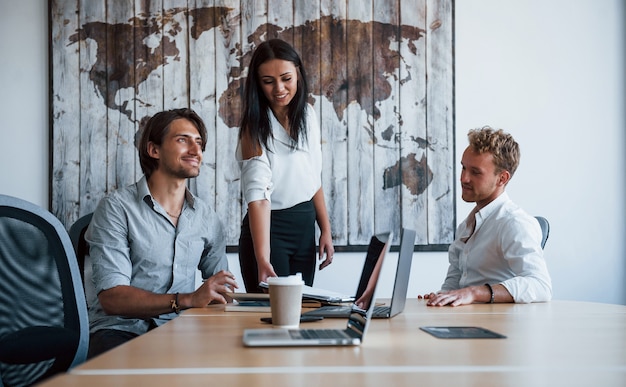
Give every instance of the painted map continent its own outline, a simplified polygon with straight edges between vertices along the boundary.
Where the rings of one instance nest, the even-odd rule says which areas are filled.
[[[319,19],[285,29],[273,24],[263,24],[247,37],[248,47],[255,47],[269,36],[281,38],[287,41],[302,42],[300,54],[305,65],[320,62],[320,51],[325,58],[344,58],[352,52],[354,60],[349,63],[347,71],[345,60],[334,60],[326,64],[322,81],[320,72],[306,71],[311,91],[320,93],[317,97],[330,101],[340,122],[348,105],[356,103],[375,121],[382,115],[376,106],[390,99],[392,88],[388,78],[399,73],[398,69],[403,59],[390,42],[406,41],[412,54],[416,54],[416,42],[424,37],[425,31],[415,26],[385,24],[376,21],[366,22],[324,16]],[[177,34],[189,33],[190,39],[197,39],[205,32],[215,28],[222,34],[229,34],[229,29],[225,21],[232,10],[221,6],[188,10],[190,30],[184,30],[177,21],[185,16],[186,9],[171,9],[156,17],[148,15],[131,19],[128,23],[110,24],[102,22],[85,23],[70,39],[70,44],[94,40],[97,46],[94,64],[89,71],[89,79],[108,108],[120,111],[132,121],[135,116],[133,110],[137,102],[148,106],[152,101],[142,101],[136,95],[134,100],[122,100],[120,90],[135,89],[160,67],[175,65],[186,48],[177,46],[174,38]],[[240,120],[241,98],[246,71],[252,52],[242,51],[241,46],[231,52],[240,65],[230,68],[228,88],[218,95],[218,113],[228,128],[237,128]],[[385,171],[385,189],[403,184],[416,196],[425,191],[433,177],[424,156],[418,160],[413,153]],[[412,138],[422,149],[428,141],[421,138]],[[371,36],[383,37],[376,47],[372,47]],[[359,58],[359,52],[372,52],[371,58]],[[347,53],[344,38],[348,30]],[[377,141],[373,133],[369,133],[373,142]],[[410,77],[399,82],[411,82]],[[372,63],[377,71],[372,72]],[[137,122],[145,117],[136,117]]]

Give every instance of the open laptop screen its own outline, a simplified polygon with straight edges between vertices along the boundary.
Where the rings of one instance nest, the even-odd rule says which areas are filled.
[[[245,329],[243,336],[243,343],[247,346],[331,346],[358,345],[363,342],[364,336],[368,329],[375,305],[376,287],[384,260],[384,256],[388,253],[392,238],[392,232],[379,235],[378,239],[384,242],[384,247],[377,257],[372,270],[372,274],[361,296],[356,302],[348,319],[346,328],[342,329],[278,329],[274,328],[264,329]]]
[[[369,246],[365,264],[358,291],[357,298],[352,306],[352,310],[347,325],[347,329],[351,330],[361,338],[364,334],[367,327],[366,321],[371,317],[374,306],[370,304],[375,301],[375,291],[386,253],[389,251],[392,236],[391,232],[372,236]]]
[[[368,247],[362,272],[359,282],[357,290],[355,295],[355,299],[358,300],[363,294],[370,281],[370,278],[381,254],[385,246],[386,241],[380,240],[387,237],[387,233],[380,235],[376,235],[372,236]]]

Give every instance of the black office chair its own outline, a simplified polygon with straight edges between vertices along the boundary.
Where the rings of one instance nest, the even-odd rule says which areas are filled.
[[[540,226],[542,231],[542,238],[541,245],[542,249],[544,248],[548,238],[549,237],[550,225],[547,219],[541,216],[535,216],[535,217],[539,223]]]
[[[93,213],[88,213],[77,220],[72,224],[69,230],[69,234],[76,256],[83,284],[85,284],[85,259],[89,252],[89,247],[84,237],[85,232],[92,218]]]
[[[0,386],[31,385],[57,373],[65,371],[85,361],[89,342],[88,317],[83,287],[74,251],[68,234],[60,221],[49,212],[29,202],[6,195],[0,195]]]

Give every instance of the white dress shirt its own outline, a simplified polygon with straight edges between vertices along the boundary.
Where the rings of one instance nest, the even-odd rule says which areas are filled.
[[[236,154],[241,170],[241,179],[242,191],[246,204],[255,201],[267,199],[271,202],[271,209],[276,210],[290,208],[297,204],[311,200],[321,186],[321,172],[322,166],[320,129],[315,112],[311,106],[307,105],[305,117],[307,140],[301,140],[294,149],[294,142],[289,135],[270,110],[269,114],[273,138],[268,139],[268,150],[262,145],[262,155],[246,160],[242,160],[241,147],[238,143]]]
[[[474,215],[475,223],[474,233],[471,233],[471,218],[474,211],[458,227],[455,241],[449,246],[449,267],[446,279],[442,287],[442,291],[487,284],[502,284],[509,292],[516,303],[542,302],[549,301],[552,296],[551,279],[549,275],[541,246],[542,232],[537,220],[511,201],[505,192]]]

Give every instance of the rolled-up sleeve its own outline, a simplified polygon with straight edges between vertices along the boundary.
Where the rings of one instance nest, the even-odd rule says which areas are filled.
[[[552,299],[552,286],[551,281],[541,247],[541,231],[537,223],[533,218],[518,216],[509,220],[508,227],[504,227],[501,238],[501,242],[504,258],[508,263],[510,269],[516,276],[501,282],[513,297],[516,303],[545,302]]]
[[[260,200],[266,200],[271,201],[271,196],[273,189],[272,176],[272,172],[268,158],[266,156],[266,151],[263,155],[240,161],[242,192],[246,203],[248,203]]]
[[[475,219],[475,230],[471,237],[464,242],[460,237],[471,235],[467,231],[467,219],[458,226],[456,237],[449,250],[449,268],[447,278],[441,290],[450,290],[464,288],[470,286],[482,286],[486,283],[503,285],[511,295],[515,303],[546,302],[552,298],[552,285],[541,245],[542,232],[539,225],[535,219],[510,200],[508,194],[504,193],[474,215]]]
[[[93,216],[91,223],[86,232],[85,237],[90,247],[90,255],[93,265],[93,277],[96,293],[120,285],[131,285],[132,265],[127,239],[125,215],[123,211],[123,207],[116,196],[110,196],[104,198],[99,204]]]

